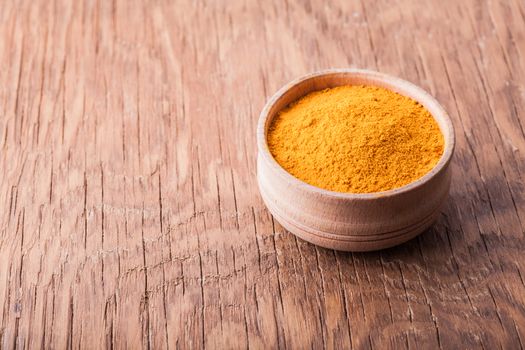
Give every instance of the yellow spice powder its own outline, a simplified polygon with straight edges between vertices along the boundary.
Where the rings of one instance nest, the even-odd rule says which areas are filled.
[[[413,182],[427,173],[435,166],[443,153],[444,139],[437,123],[428,111],[414,100],[383,88],[368,86],[342,86],[311,93],[293,103],[275,117],[268,131],[268,142],[270,151],[279,164],[292,175],[312,185],[332,191],[358,193],[380,192],[400,187]]]

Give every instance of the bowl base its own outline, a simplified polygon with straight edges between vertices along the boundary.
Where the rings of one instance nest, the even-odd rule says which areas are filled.
[[[361,252],[374,251],[393,247],[408,241],[422,233],[426,230],[436,221],[440,214],[440,208],[437,209],[424,219],[415,224],[403,228],[395,231],[379,235],[385,238],[377,238],[364,235],[353,235],[349,234],[344,236],[340,234],[325,232],[320,232],[314,229],[307,228],[291,220],[284,218],[278,211],[271,202],[270,203],[261,190],[263,200],[270,212],[279,223],[287,230],[291,233],[304,240],[315,245],[330,249],[351,252]]]

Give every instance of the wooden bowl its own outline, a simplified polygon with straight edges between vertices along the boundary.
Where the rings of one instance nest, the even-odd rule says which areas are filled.
[[[428,228],[437,218],[449,192],[451,177],[449,166],[455,145],[454,129],[449,116],[436,100],[419,87],[398,78],[372,71],[351,69],[339,69],[314,73],[291,82],[278,91],[267,103],[261,113],[257,129],[258,156],[257,161],[257,175],[260,191],[265,204],[276,219],[288,230],[299,237],[314,244],[328,248],[347,251],[369,251],[391,247],[411,239]],[[271,154],[267,142],[267,131],[272,120],[277,113],[292,102],[311,92],[343,85],[370,85],[386,88],[418,101],[430,112],[437,122],[444,136],[445,142],[444,153],[435,167],[428,173],[416,181],[402,187],[382,192],[361,194],[335,192],[319,188],[306,183],[291,175],[278,164]]]

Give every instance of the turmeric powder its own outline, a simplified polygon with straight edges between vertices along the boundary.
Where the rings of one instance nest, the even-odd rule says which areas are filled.
[[[427,173],[437,164],[444,150],[444,138],[436,121],[426,109],[416,101],[384,88],[369,86],[341,86],[311,93],[288,106],[275,117],[269,128],[267,138],[270,152],[279,164],[292,175],[307,183],[325,189],[338,192],[367,193],[384,191],[400,187],[413,182]]]

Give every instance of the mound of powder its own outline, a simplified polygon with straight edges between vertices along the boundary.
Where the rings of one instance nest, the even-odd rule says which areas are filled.
[[[444,138],[436,121],[422,105],[411,99],[386,89],[372,86],[342,86],[311,93],[293,103],[278,114],[271,123],[267,137],[270,151],[278,163],[289,173],[305,182],[318,187],[337,192],[366,193],[385,191],[403,186],[416,180],[427,173],[436,165],[443,153],[444,147]]]

